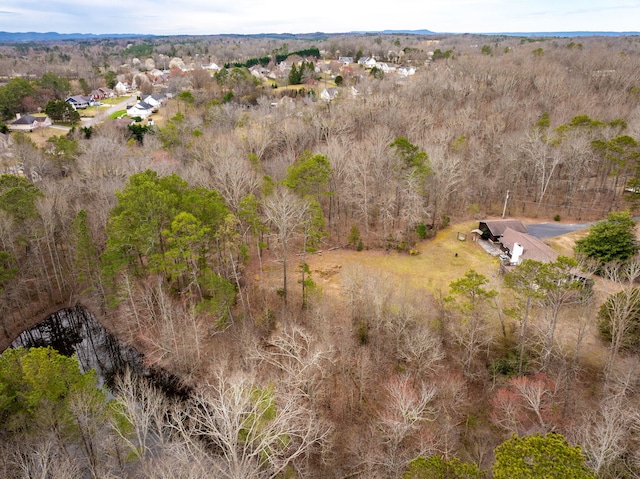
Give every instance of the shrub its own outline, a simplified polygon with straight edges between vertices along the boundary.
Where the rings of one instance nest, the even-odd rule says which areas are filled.
[[[416,226],[416,233],[419,239],[423,240],[427,238],[427,236],[428,230],[426,225],[423,221]]]
[[[347,238],[348,240],[348,244],[352,246],[356,246],[361,239],[360,233],[358,228],[356,227],[358,226],[353,225],[350,230]]]

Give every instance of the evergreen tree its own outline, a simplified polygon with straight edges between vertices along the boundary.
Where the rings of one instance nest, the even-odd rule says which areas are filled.
[[[561,434],[550,433],[544,436],[538,434],[530,436],[520,437],[515,436],[499,445],[495,451],[495,460],[492,469],[494,479],[531,479],[552,478],[575,479],[591,479],[595,477],[585,464],[585,458],[580,448],[571,446]]]
[[[612,261],[626,261],[636,254],[640,247],[635,235],[635,227],[636,223],[628,211],[623,212],[613,212],[608,215],[606,220],[592,225],[587,236],[576,241],[574,250],[578,254],[597,261],[602,265]]]

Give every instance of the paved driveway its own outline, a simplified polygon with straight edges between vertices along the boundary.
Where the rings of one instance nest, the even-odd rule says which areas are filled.
[[[588,228],[591,225],[595,222],[589,222],[570,224],[565,224],[553,222],[547,222],[543,223],[526,225],[528,234],[529,234],[540,239],[558,236],[568,233]]]

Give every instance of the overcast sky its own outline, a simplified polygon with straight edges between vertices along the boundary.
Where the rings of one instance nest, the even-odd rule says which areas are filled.
[[[372,0],[366,1],[325,0],[310,2],[295,0],[0,0],[0,31],[16,32],[101,33],[129,33],[167,35],[188,34],[198,35],[230,33],[240,34],[333,32],[428,29],[435,32],[464,33],[576,31],[640,31],[640,0]]]

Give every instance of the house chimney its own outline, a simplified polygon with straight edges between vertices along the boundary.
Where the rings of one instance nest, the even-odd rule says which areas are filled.
[[[21,117],[21,114],[20,113],[16,113],[16,118],[18,121]]]
[[[511,252],[511,259],[510,263],[513,265],[516,265],[520,263],[522,254],[523,254],[524,250],[523,246],[516,242]]]

